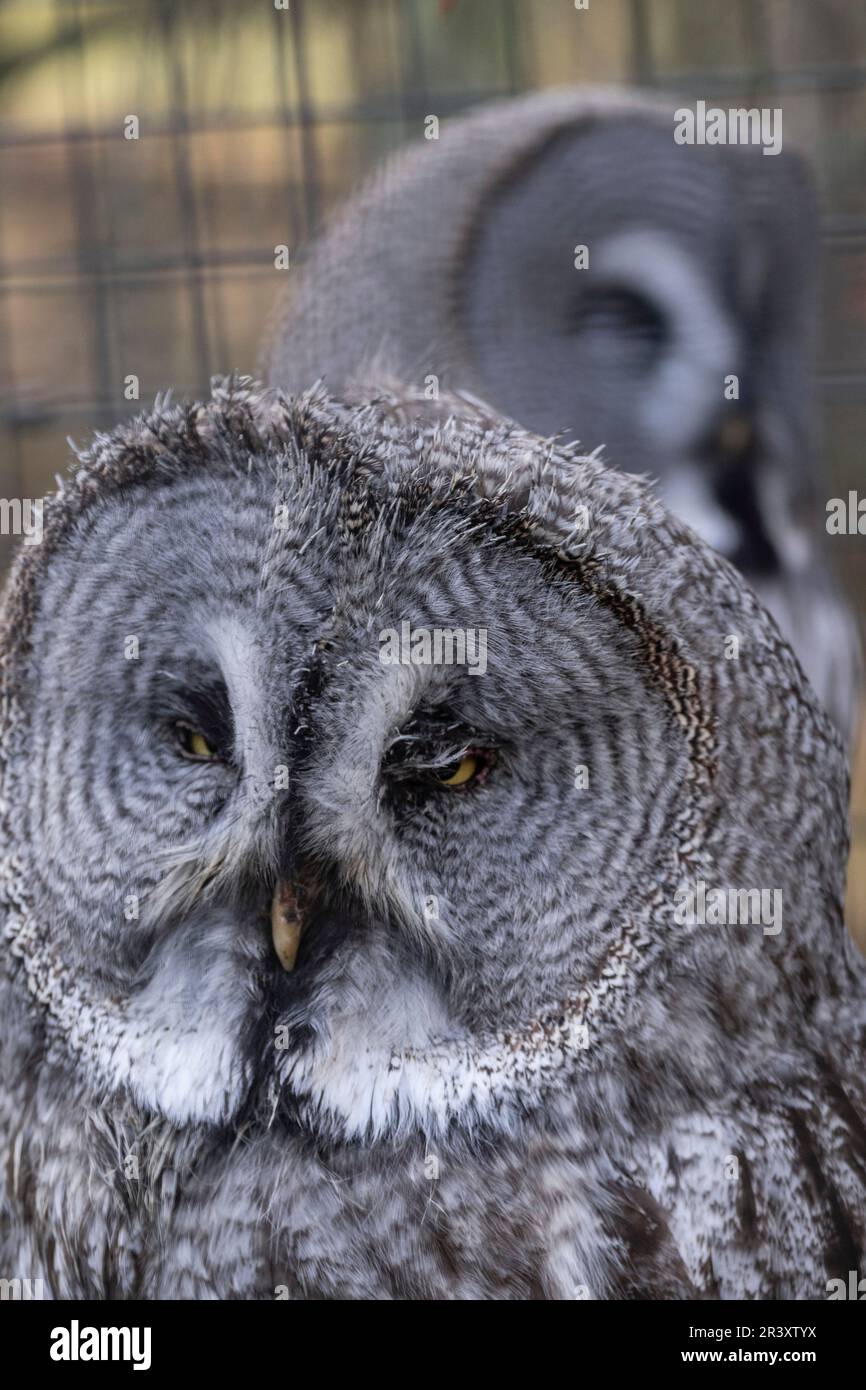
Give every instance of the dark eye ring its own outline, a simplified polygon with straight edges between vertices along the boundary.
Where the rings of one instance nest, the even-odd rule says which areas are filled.
[[[572,331],[588,330],[597,332],[624,333],[636,341],[659,344],[666,338],[667,326],[661,312],[644,296],[629,289],[613,287],[599,287],[589,292],[578,307],[572,321]]]

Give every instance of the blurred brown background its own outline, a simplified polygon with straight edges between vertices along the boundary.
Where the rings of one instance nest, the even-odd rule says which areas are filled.
[[[835,497],[863,486],[866,400],[866,5],[857,0],[591,0],[585,12],[569,0],[0,0],[0,496],[41,497],[67,462],[66,435],[78,440],[140,407],[124,395],[125,377],[138,376],[142,404],[170,385],[178,394],[201,394],[213,372],[254,371],[263,324],[282,280],[274,270],[274,246],[288,244],[293,261],[325,215],[387,151],[422,133],[426,114],[445,118],[486,99],[567,82],[639,83],[722,105],[782,105],[785,141],[809,154],[822,196],[825,310],[819,363],[826,453]],[[866,745],[863,741],[856,768],[848,913],[856,934],[866,944]],[[833,537],[830,551],[859,611],[866,612],[866,537]],[[124,139],[124,121],[136,115],[141,138]],[[8,561],[10,541],[0,537],[0,566]]]

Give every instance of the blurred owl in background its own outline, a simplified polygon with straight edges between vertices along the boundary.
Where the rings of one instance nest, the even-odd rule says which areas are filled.
[[[828,1283],[862,1267],[866,1221],[866,968],[843,929],[847,783],[842,743],[773,622],[735,569],[662,507],[644,482],[531,435],[473,402],[380,384],[340,401],[316,390],[295,399],[230,380],[200,404],[166,404],[97,438],[45,506],[42,544],[22,547],[0,613],[0,1238],[0,1266],[62,1298],[825,1298]],[[484,633],[485,663],[394,657],[392,634]],[[703,885],[750,909],[725,921],[678,908]]]
[[[858,702],[860,639],[822,551],[822,526],[827,490],[816,449],[813,368],[819,250],[815,201],[807,168],[794,153],[765,156],[759,145],[676,145],[673,104],[626,91],[563,89],[504,102],[451,122],[391,160],[334,221],[292,284],[274,324],[264,368],[272,383],[298,391],[320,378],[337,391],[372,361],[428,388],[469,390],[538,434],[579,438],[585,451],[603,446],[616,467],[655,478],[665,503],[741,569],[776,618],[844,735],[851,736]]]

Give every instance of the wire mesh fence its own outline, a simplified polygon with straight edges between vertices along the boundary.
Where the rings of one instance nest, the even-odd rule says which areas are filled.
[[[213,371],[254,367],[262,321],[276,292],[272,247],[285,242],[296,254],[331,207],[383,153],[419,132],[426,113],[447,117],[481,100],[563,81],[639,82],[712,98],[784,98],[786,129],[812,157],[823,196],[826,269],[821,380],[829,402],[827,446],[840,487],[857,472],[856,439],[866,400],[866,195],[862,178],[866,128],[866,19],[855,6],[824,0],[744,0],[720,9],[683,0],[610,0],[579,11],[570,0],[303,0],[182,0],[7,0],[0,8],[0,181],[7,192],[0,227],[0,316],[3,458],[11,490],[47,482],[62,461],[62,441],[134,408],[125,379],[135,374],[142,399],[169,385],[182,392],[202,391]],[[129,116],[138,119],[137,138],[129,138]],[[858,547],[843,562],[859,567]]]

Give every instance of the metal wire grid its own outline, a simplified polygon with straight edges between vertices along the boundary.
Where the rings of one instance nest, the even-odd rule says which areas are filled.
[[[390,0],[390,23],[398,36],[400,61],[391,93],[343,105],[314,103],[309,89],[307,48],[310,14],[317,0],[291,0],[287,12],[263,0],[273,18],[271,51],[278,102],[272,110],[252,113],[228,109],[216,113],[197,109],[189,92],[180,29],[199,16],[202,24],[218,22],[227,8],[194,0],[132,0],[138,11],[146,10],[158,36],[169,76],[170,101],[164,113],[148,119],[149,134],[169,141],[173,188],[165,191],[179,213],[182,247],[122,258],[100,232],[94,211],[106,193],[102,145],[118,138],[117,126],[94,128],[65,118],[61,126],[35,130],[0,127],[0,150],[28,149],[37,163],[47,147],[61,145],[68,168],[73,232],[69,255],[46,263],[38,258],[0,259],[0,368],[6,383],[0,413],[7,492],[19,495],[23,487],[22,458],[28,434],[54,422],[80,420],[83,428],[107,424],[121,414],[111,330],[112,296],[118,288],[139,288],[181,281],[191,323],[194,361],[189,363],[189,388],[203,390],[212,373],[230,364],[230,334],[219,314],[207,313],[206,284],[229,273],[254,278],[273,275],[258,242],[234,249],[208,244],[202,234],[209,214],[197,190],[190,157],[190,141],[201,133],[283,128],[286,132],[285,224],[296,246],[309,238],[319,224],[322,207],[323,172],[318,148],[320,133],[330,126],[358,128],[371,123],[393,127],[395,144],[431,110],[446,117],[482,100],[515,93],[535,85],[532,55],[521,38],[525,0],[498,0],[498,32],[490,39],[501,46],[503,82],[473,90],[447,91],[432,88],[421,20],[421,6],[436,4],[443,21],[461,0]],[[635,83],[673,88],[687,96],[712,91],[745,99],[753,92],[854,91],[866,87],[866,66],[852,61],[773,71],[767,55],[764,0],[737,0],[754,64],[749,71],[660,72],[654,58],[654,0],[626,0],[629,25],[628,69]],[[85,390],[69,394],[61,381],[35,395],[15,383],[11,351],[10,294],[37,296],[54,287],[72,284],[86,291],[93,336]],[[0,63],[0,85],[19,69],[63,48],[77,60],[65,82],[83,82],[92,27],[85,26],[84,12],[99,11],[100,24],[110,25],[128,13],[129,5],[110,0],[85,6],[82,0],[54,0],[57,22],[49,47]],[[831,218],[823,230],[827,248],[866,248],[866,220],[858,217]],[[866,402],[866,370],[842,368],[825,370],[821,382],[826,392]],[[234,0],[235,19],[251,6]]]
[[[9,291],[37,294],[51,284],[71,279],[88,287],[97,348],[91,374],[92,391],[79,399],[44,398],[35,407],[16,392],[9,359],[6,363],[7,396],[0,407],[0,421],[14,433],[55,418],[77,414],[97,425],[118,414],[116,375],[110,349],[108,293],[112,286],[148,283],[150,277],[181,274],[185,279],[195,333],[195,380],[203,386],[228,355],[224,333],[214,341],[204,307],[203,284],[206,277],[233,269],[256,277],[273,274],[263,262],[261,243],[231,251],[203,247],[201,233],[203,210],[198,201],[189,158],[189,139],[195,133],[280,128],[300,131],[301,163],[286,170],[286,222],[296,246],[309,237],[319,221],[321,174],[315,136],[318,127],[376,122],[405,123],[430,109],[415,4],[405,8],[396,0],[393,7],[405,25],[407,44],[403,84],[388,100],[314,110],[308,94],[305,57],[305,0],[293,0],[286,16],[273,7],[273,58],[281,100],[274,110],[250,116],[240,111],[221,116],[195,111],[191,106],[177,40],[181,14],[197,8],[193,0],[181,7],[168,0],[145,0],[159,23],[166,60],[171,66],[171,105],[163,121],[149,120],[149,137],[171,140],[175,200],[184,228],[183,251],[136,258],[133,263],[118,268],[110,247],[101,241],[92,220],[99,180],[99,143],[118,140],[117,127],[94,129],[78,124],[37,132],[0,129],[0,149],[24,145],[35,152],[59,141],[65,146],[74,197],[75,257],[66,263],[0,259],[0,332],[8,345],[9,325],[2,315]],[[54,0],[63,13],[60,41],[76,51],[84,65],[85,35],[79,0]],[[496,93],[488,90],[439,97],[437,109],[447,115]],[[296,83],[297,101],[289,100],[289,67]],[[505,0],[505,18],[514,10],[514,0]],[[508,91],[520,90],[516,78]],[[505,25],[506,33],[513,33],[513,22]]]

